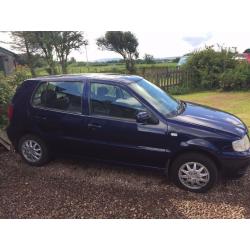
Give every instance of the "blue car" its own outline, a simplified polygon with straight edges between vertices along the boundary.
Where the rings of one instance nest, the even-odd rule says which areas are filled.
[[[193,192],[205,192],[215,185],[220,175],[239,177],[243,175],[250,162],[250,146],[247,127],[240,119],[226,112],[192,103],[177,100],[172,97],[152,83],[138,76],[106,74],[83,74],[79,75],[65,75],[41,77],[27,80],[18,88],[9,107],[9,125],[7,129],[7,134],[15,149],[27,163],[33,166],[41,166],[45,164],[55,155],[71,155],[89,157],[137,166],[144,166],[162,169],[177,186]]]

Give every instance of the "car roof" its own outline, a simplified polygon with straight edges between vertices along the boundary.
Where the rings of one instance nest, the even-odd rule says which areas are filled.
[[[111,73],[86,73],[84,74],[76,74],[56,75],[51,75],[47,76],[39,77],[28,79],[29,80],[49,81],[59,81],[57,80],[66,81],[75,81],[88,79],[91,80],[104,80],[108,81],[108,80],[117,82],[122,83],[129,83],[138,81],[142,79],[142,77],[134,75],[113,74]]]

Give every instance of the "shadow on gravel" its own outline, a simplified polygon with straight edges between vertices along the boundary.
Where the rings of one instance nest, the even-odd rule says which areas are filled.
[[[1,201],[0,212],[0,218],[237,218],[250,217],[249,205],[250,183],[249,173],[240,180],[232,181],[223,181],[216,187],[206,194],[197,194],[184,191],[177,188],[167,180],[161,171],[142,168],[122,166],[115,164],[109,164],[87,160],[77,160],[57,158],[45,167],[33,168],[22,162],[19,156],[12,153],[0,151],[0,197]]]

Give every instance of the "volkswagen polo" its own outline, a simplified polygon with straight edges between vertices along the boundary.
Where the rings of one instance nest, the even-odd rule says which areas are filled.
[[[40,77],[24,81],[17,90],[9,107],[8,113],[10,122],[7,131],[8,136],[14,147],[28,164],[35,166],[41,166],[47,163],[52,156],[60,154],[82,156],[139,166],[153,167],[162,169],[177,186],[193,192],[205,192],[215,185],[220,175],[233,176],[238,177],[243,175],[250,161],[250,146],[247,127],[240,119],[231,114],[213,108],[174,99],[164,91],[148,81],[138,76],[107,74],[83,74],[79,75],[67,75]]]

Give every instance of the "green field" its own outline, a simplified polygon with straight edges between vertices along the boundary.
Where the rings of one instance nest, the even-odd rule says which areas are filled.
[[[198,103],[206,105],[226,111],[231,113],[237,116],[243,120],[245,122],[249,129],[250,129],[250,91],[240,92],[212,92],[209,91],[205,92],[200,92],[191,94],[181,95],[174,96],[179,99]]]
[[[128,72],[126,72],[125,64],[124,63],[120,63],[110,64],[112,63],[106,64],[99,64],[90,63],[89,66],[78,66],[78,64],[77,63],[73,63],[68,66],[68,72],[69,74],[82,73],[120,73],[124,74]],[[136,64],[136,73],[139,74],[144,70],[152,70],[162,68],[172,68],[176,67],[177,63],[157,63],[153,64]],[[36,70],[36,74],[39,75],[46,75],[49,73],[47,73],[45,68],[37,68]],[[58,65],[57,69],[59,74],[60,73],[60,68]]]

